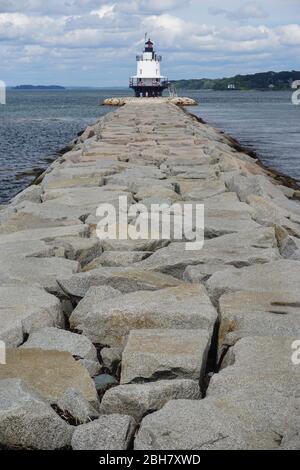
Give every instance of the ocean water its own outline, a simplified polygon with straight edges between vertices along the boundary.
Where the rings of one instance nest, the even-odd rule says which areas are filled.
[[[47,168],[50,162],[57,157],[57,152],[63,148],[90,124],[94,123],[102,116],[111,111],[112,107],[100,106],[103,99],[112,96],[123,96],[128,90],[76,90],[45,91],[35,90],[31,91],[23,90],[7,90],[7,105],[0,105],[0,203],[4,203],[30,184],[34,179],[37,172]]]
[[[8,90],[7,105],[0,105],[0,203],[4,203],[20,191],[29,185],[34,178],[34,173],[46,168],[51,160],[55,159],[58,151],[74,138],[76,134],[113,109],[99,105],[105,97],[131,95],[130,90],[77,90],[38,91]],[[194,97],[199,101],[199,106],[188,109],[209,123],[225,131],[235,137],[245,146],[257,152],[259,158],[267,165],[300,181],[300,106],[291,105],[291,92],[244,92],[182,91],[178,94]]]
[[[189,91],[184,93],[200,102],[198,106],[190,109],[192,113],[202,118],[208,123],[226,132],[238,140],[242,145],[250,150],[255,151],[258,157],[265,165],[293,178],[300,182],[300,107],[292,104],[292,91],[278,92],[261,92],[255,91],[251,92],[231,91],[222,92],[208,91]]]

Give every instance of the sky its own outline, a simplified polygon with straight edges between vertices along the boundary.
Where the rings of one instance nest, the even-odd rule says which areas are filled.
[[[136,72],[135,56],[143,49],[144,38],[146,31],[155,43],[157,51],[163,55],[162,72],[171,79],[194,78],[213,78],[265,71],[300,70],[300,0],[263,0],[259,1],[235,0],[34,0],[0,0],[0,79],[11,85],[19,84],[112,87],[128,85],[128,77]]]

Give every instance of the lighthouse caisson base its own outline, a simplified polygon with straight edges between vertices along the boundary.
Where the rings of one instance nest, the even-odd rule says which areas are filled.
[[[133,89],[135,93],[135,97],[162,97],[163,93],[164,90],[168,88],[168,86],[163,87],[163,86],[158,87],[144,86],[141,87],[137,86],[131,86],[129,87]]]

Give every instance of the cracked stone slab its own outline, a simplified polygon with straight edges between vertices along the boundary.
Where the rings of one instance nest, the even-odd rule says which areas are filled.
[[[42,183],[43,190],[57,189],[62,188],[87,187],[98,187],[103,185],[104,181],[104,177],[115,172],[109,169],[98,169],[91,167],[89,168],[74,168],[60,169],[52,172],[45,177]]]
[[[221,194],[226,192],[226,187],[224,182],[218,179],[214,180],[203,181],[191,180],[191,181],[176,179],[177,183],[179,184],[180,190],[183,200],[188,201],[193,200],[200,201],[207,198]]]
[[[108,390],[103,397],[100,408],[100,412],[104,414],[112,414],[116,413],[130,415],[139,423],[145,415],[161,409],[168,401],[178,399],[199,399],[201,395],[199,386],[197,382],[189,379],[175,379],[173,380],[163,380],[141,384],[133,384],[121,385]]]
[[[34,285],[42,287],[50,293],[60,295],[62,292],[57,282],[57,278],[64,275],[69,276],[78,272],[79,268],[78,262],[55,257],[49,258],[43,258],[31,257],[23,258],[20,264],[20,258],[12,257],[10,258],[6,258],[0,266],[0,284],[8,283],[16,285]]]
[[[228,352],[223,362],[223,369],[212,377],[207,392],[207,397],[211,399],[218,399],[222,397],[228,397],[234,402],[246,405],[253,400],[257,403],[252,412],[252,417],[266,425],[277,434],[277,446],[281,443],[281,437],[297,429],[297,415],[299,423],[299,407],[296,402],[296,396],[299,392],[300,380],[300,374],[299,367],[292,361],[293,345],[297,336],[283,337],[266,337],[247,337],[240,340]]]
[[[46,400],[51,403],[56,403],[63,395],[68,388],[74,388],[80,391],[87,401],[93,405],[98,403],[97,393],[94,384],[87,371],[79,362],[75,361],[70,353],[58,351],[47,351],[40,349],[17,349],[7,349],[7,364],[0,366],[0,380],[15,378],[21,379],[30,386]]]
[[[0,339],[6,343],[7,347],[18,347],[24,340],[24,336],[40,328],[47,326],[63,326],[64,322],[62,310],[59,300],[54,296],[37,287],[27,286],[23,286],[1,285],[0,290],[1,305],[0,312]]]
[[[66,294],[77,297],[84,297],[90,287],[97,286],[110,286],[124,293],[128,293],[140,290],[156,290],[181,285],[180,281],[170,276],[159,273],[155,273],[141,269],[138,267],[102,267],[90,271],[69,276],[64,278],[62,275],[58,282],[60,286]]]
[[[278,302],[281,296],[281,301],[284,305],[286,294],[294,295],[300,291],[300,261],[284,260],[283,259],[261,265],[256,265],[247,267],[240,269],[232,269],[216,273],[210,278],[206,284],[211,297],[216,301],[225,293],[241,291],[277,293]]]
[[[266,402],[259,407],[255,399],[241,402],[226,396],[218,398],[207,398],[203,400],[173,400],[167,403],[161,410],[147,416],[143,420],[135,441],[135,450],[230,450],[270,450],[278,448],[280,437],[272,428],[273,423],[264,419],[268,411],[268,406]],[[258,417],[261,412],[261,418]]]
[[[70,445],[74,428],[61,419],[44,399],[24,382],[16,377],[10,379],[0,380],[0,445],[13,449],[55,450],[62,449]]]
[[[76,225],[56,227],[40,228],[29,230],[23,230],[13,233],[0,235],[0,245],[4,244],[24,242],[29,240],[34,241],[34,240],[49,241],[64,237],[84,237],[88,232],[88,226],[81,224]]]
[[[41,203],[41,199],[42,189],[40,185],[32,185],[22,191],[13,198],[10,202],[13,206],[14,206],[24,201],[28,201],[36,203]]]
[[[63,248],[66,259],[74,260],[78,261],[83,268],[87,264],[91,262],[96,258],[101,255],[103,251],[101,242],[96,238],[69,237],[58,238],[48,244],[54,248]]]
[[[68,352],[78,359],[85,359],[95,361],[97,361],[97,351],[95,347],[87,337],[57,328],[50,327],[44,328],[34,332],[30,335],[28,339],[21,347],[23,349],[37,349],[63,351]]]
[[[15,233],[20,231],[36,229],[45,229],[60,226],[73,226],[77,224],[81,224],[81,221],[75,218],[71,219],[66,217],[56,218],[45,218],[35,214],[18,211],[18,212],[11,216],[7,222],[0,224],[0,235],[5,235]],[[36,206],[40,206],[42,204],[35,204]]]
[[[115,415],[104,416],[100,416],[100,418],[90,423],[76,427],[75,431],[72,438],[72,450],[127,450],[133,437],[136,425],[134,419],[131,417],[123,415],[113,414]]]
[[[97,292],[90,297],[81,301],[73,312],[70,318],[71,327],[80,331],[95,343],[111,346],[122,346],[131,329],[155,329],[160,328],[183,329],[205,329],[212,335],[217,317],[217,313],[210,300],[205,289],[202,285],[191,285],[183,283],[177,287],[161,289],[153,292],[149,291],[140,291],[101,301],[97,299]]]
[[[86,399],[78,390],[71,388],[66,390],[64,394],[61,398],[57,403],[59,409],[70,414],[76,421],[76,424],[84,424],[90,422],[91,420],[99,418],[99,413]]]
[[[93,188],[95,187],[87,188],[66,188],[47,190],[43,195],[43,201],[55,200],[58,205],[76,207],[80,207],[84,214],[87,210],[96,209],[99,205],[104,203],[117,204],[119,203],[119,197],[123,196],[128,198],[128,204],[134,203],[131,192],[125,191],[116,187],[113,190],[112,187],[104,186],[105,187]]]
[[[300,335],[300,297],[298,291],[290,292],[275,291],[268,292],[246,291],[233,292],[222,295],[219,301],[220,321],[221,321],[219,333],[219,347],[226,346],[233,344],[239,339],[246,336],[284,336]]]
[[[36,218],[41,224],[48,224],[50,227],[52,223],[52,226],[77,225],[81,223],[79,219],[82,215],[82,211],[77,208],[73,208],[70,206],[59,205],[52,201],[43,202],[42,204],[39,204],[26,201],[25,203],[19,204],[17,208],[19,217],[23,216],[23,218],[28,217],[26,218],[32,219]]]
[[[243,202],[245,202],[249,196],[255,195],[273,199],[277,197],[283,200],[285,197],[279,187],[272,183],[266,176],[262,175],[252,175],[248,174],[247,175],[236,174],[228,181],[227,186],[229,190],[237,193],[239,198]]]
[[[183,378],[202,381],[207,359],[208,350],[210,346],[210,334],[204,330],[175,330],[171,329],[159,330],[150,329],[148,330],[132,330],[130,334],[122,356],[122,361],[121,384],[146,382],[164,378],[168,379]]]
[[[143,260],[147,258],[153,254],[153,252],[141,251],[140,252],[136,251],[106,251],[96,258],[84,268],[84,271],[88,271],[94,269],[96,269],[102,266],[107,267],[127,267],[135,263]]]
[[[295,236],[299,238],[300,236],[300,221],[299,216],[294,214],[290,211],[277,205],[274,200],[259,196],[249,196],[247,200],[252,210],[252,217],[255,221],[264,226],[278,226],[284,229],[291,235]]]
[[[202,250],[187,251],[185,243],[175,242],[156,252],[149,258],[137,264],[137,266],[152,270],[162,272],[177,277],[182,278],[184,271],[188,266],[201,265],[206,265],[215,266],[217,271],[219,265],[221,270],[226,266],[235,266],[237,267],[248,266],[259,263],[267,263],[274,261],[280,257],[274,230],[273,228],[260,228],[256,230],[246,231],[235,234],[224,235],[220,237],[205,241]]]

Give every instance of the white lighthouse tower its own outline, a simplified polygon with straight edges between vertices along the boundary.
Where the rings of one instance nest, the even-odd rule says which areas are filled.
[[[137,63],[137,75],[131,77],[130,82],[130,88],[134,89],[136,97],[153,97],[162,96],[163,90],[169,87],[169,83],[167,77],[161,75],[160,64],[162,60],[162,56],[157,55],[154,49],[154,44],[149,38],[145,45],[144,52],[136,57]]]

